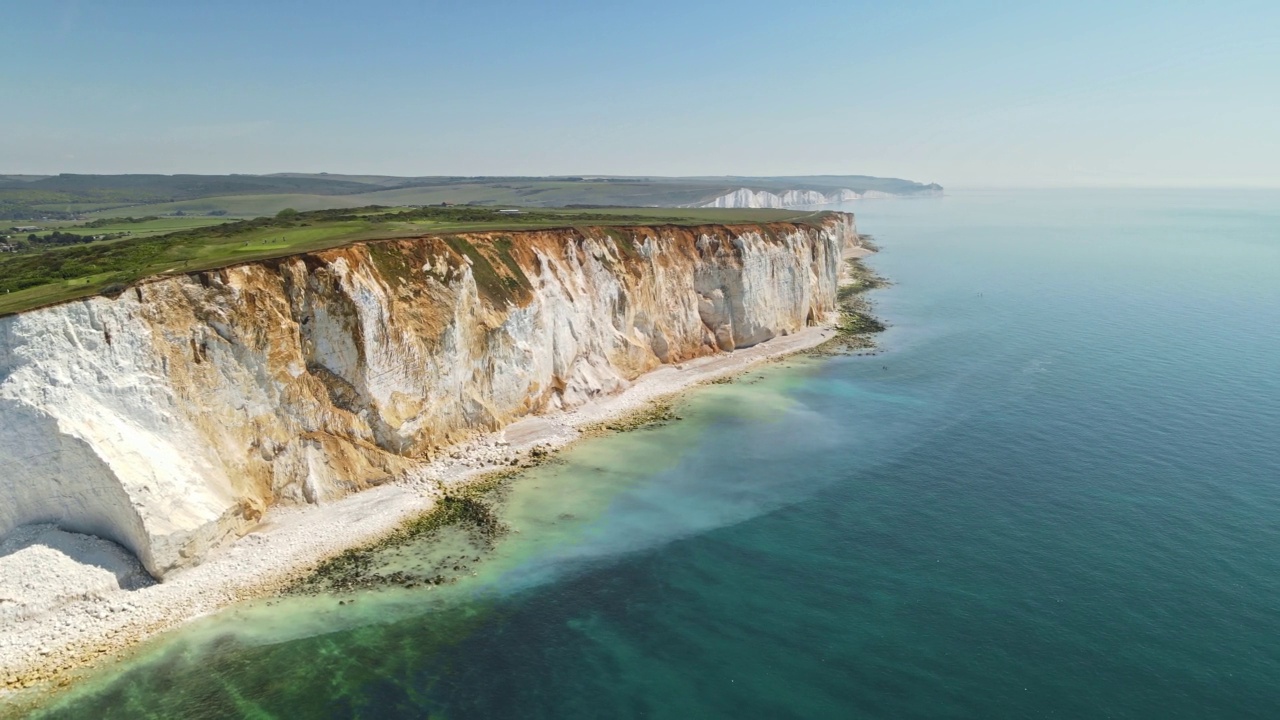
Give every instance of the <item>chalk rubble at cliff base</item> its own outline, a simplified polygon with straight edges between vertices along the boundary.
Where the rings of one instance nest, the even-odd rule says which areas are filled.
[[[56,611],[65,604],[81,599],[98,600],[115,591],[141,589],[155,582],[131,553],[113,542],[92,536],[62,531],[54,525],[21,526],[0,542],[0,626],[8,627],[13,622]],[[100,602],[99,613],[116,611],[110,602]],[[6,642],[0,638],[0,647]]]

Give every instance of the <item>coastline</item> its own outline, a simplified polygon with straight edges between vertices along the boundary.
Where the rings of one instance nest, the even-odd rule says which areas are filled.
[[[591,401],[573,410],[523,418],[498,431],[485,434],[445,450],[439,459],[423,465],[396,481],[324,505],[272,508],[259,527],[204,563],[142,589],[83,594],[81,598],[7,625],[0,647],[0,702],[68,685],[75,675],[120,657],[148,639],[237,602],[276,593],[310,574],[321,562],[345,550],[378,541],[411,520],[431,510],[442,493],[497,471],[512,469],[512,462],[528,458],[532,450],[555,450],[600,431],[601,424],[646,410],[651,404],[699,385],[744,372],[754,366],[818,347],[839,337],[840,314],[834,313],[821,324],[729,353],[661,367],[639,377],[623,392]],[[859,248],[845,254],[845,262],[865,257],[873,251]]]

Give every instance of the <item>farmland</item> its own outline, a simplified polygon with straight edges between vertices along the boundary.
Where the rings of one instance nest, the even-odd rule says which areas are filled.
[[[828,192],[845,189],[903,195],[934,192],[937,188],[905,180],[862,176],[760,177],[406,177],[320,174],[297,174],[205,176],[197,175],[114,175],[0,176],[0,220],[51,222],[96,217],[216,214],[244,218],[272,215],[286,207],[304,211],[363,207],[371,205],[438,205],[442,203],[488,206],[555,207],[578,206],[670,207],[696,205],[741,188],[782,192],[795,189]]]

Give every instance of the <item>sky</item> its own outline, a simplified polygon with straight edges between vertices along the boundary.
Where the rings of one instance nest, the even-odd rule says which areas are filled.
[[[1089,2],[647,0],[440,1],[220,0],[214,3],[137,0],[6,0],[0,14],[0,173],[223,173],[320,172],[405,175],[759,175],[862,174],[899,177],[957,187],[1158,186],[1280,186],[1280,2]]]

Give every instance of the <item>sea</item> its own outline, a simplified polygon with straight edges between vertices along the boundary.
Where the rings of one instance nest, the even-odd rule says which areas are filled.
[[[460,581],[443,586],[263,600],[234,607],[155,640],[127,659],[83,678],[33,712],[38,718],[834,718],[1280,718],[1280,191],[1180,190],[955,190],[936,198],[860,201],[844,205],[883,250],[868,262],[893,284],[870,297],[888,325],[877,355],[795,357],[683,397],[673,423],[585,441],[512,481],[491,503],[511,532],[485,548],[458,530],[396,552],[387,564],[466,557]]]

